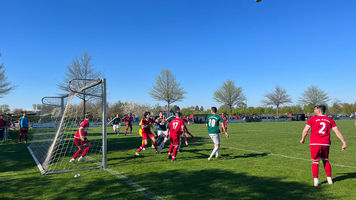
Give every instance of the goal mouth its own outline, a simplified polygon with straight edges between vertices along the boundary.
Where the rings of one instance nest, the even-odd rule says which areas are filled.
[[[36,131],[30,145],[27,147],[30,153],[39,169],[42,174],[53,174],[101,168],[106,168],[106,90],[106,79],[94,80],[86,79],[85,81],[80,79],[75,79],[68,82],[68,88],[72,87],[69,94],[56,97],[50,96],[42,98],[43,105],[41,111],[40,119],[37,123],[33,123],[33,127]],[[86,138],[85,143],[80,140],[74,141],[74,137],[84,119],[85,110],[92,112],[93,118],[89,123],[89,127]],[[78,84],[80,81],[84,81],[83,85]],[[85,159],[78,159],[81,155]],[[75,157],[75,161],[70,160]],[[76,86],[82,86],[79,88]]]

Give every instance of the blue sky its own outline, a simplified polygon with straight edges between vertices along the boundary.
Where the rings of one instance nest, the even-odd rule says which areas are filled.
[[[243,88],[249,106],[259,106],[265,94],[272,91],[275,85],[279,85],[291,95],[295,104],[299,96],[311,85],[316,85],[328,93],[331,98],[351,103],[356,101],[356,12],[356,1],[344,0],[297,0],[293,1],[279,0],[264,0],[260,3],[256,3],[252,0],[129,0],[104,1],[84,0],[38,1],[0,0],[0,51],[2,55],[0,62],[5,65],[8,78],[18,88],[0,100],[0,104],[10,104],[10,109],[19,108],[32,109],[32,104],[38,104],[43,96],[51,96],[61,93],[56,84],[62,81],[68,65],[75,56],[80,56],[85,50],[92,56],[94,67],[108,79],[108,102],[125,101],[132,101],[151,104],[164,103],[153,100],[148,93],[161,69],[169,68],[187,92],[185,100],[176,104],[182,107],[200,105],[206,108],[217,104],[212,97],[214,91],[219,88],[226,79],[230,79]]]

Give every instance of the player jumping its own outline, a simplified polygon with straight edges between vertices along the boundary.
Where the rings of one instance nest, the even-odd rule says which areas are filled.
[[[80,124],[80,128],[79,128],[74,136],[74,141],[78,149],[70,161],[70,162],[74,164],[79,154],[82,153],[78,161],[84,162],[84,158],[90,148],[90,143],[86,136],[87,136],[87,132],[89,127],[89,123],[92,119],[92,115],[91,113],[87,113],[86,115],[85,113],[85,120]]]
[[[318,176],[319,166],[319,161],[322,160],[324,165],[324,169],[326,173],[327,177],[327,181],[330,185],[333,183],[332,179],[331,166],[328,159],[329,155],[329,151],[331,143],[330,138],[330,130],[332,129],[335,133],[337,137],[341,140],[342,144],[342,150],[346,149],[346,143],[341,132],[338,130],[335,121],[324,115],[326,110],[326,106],[322,105],[314,106],[314,114],[316,115],[310,118],[309,119],[302,133],[302,138],[299,143],[304,143],[310,129],[311,127],[310,142],[310,148],[311,158],[313,162],[312,167],[312,172],[314,179],[314,185],[316,188],[319,184]]]

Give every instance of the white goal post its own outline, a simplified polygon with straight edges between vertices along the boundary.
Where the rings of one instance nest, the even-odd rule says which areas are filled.
[[[107,168],[107,135],[106,128],[107,124],[106,109],[107,105],[106,98],[106,79],[76,79],[69,81],[68,86],[69,94],[56,97],[43,97],[42,102],[41,114],[39,122],[32,125],[36,130],[28,149],[42,174],[51,174],[102,168]],[[74,142],[74,135],[80,126],[81,121],[84,120],[83,115],[83,108],[90,107],[93,112],[94,117],[90,124],[87,137],[90,142],[90,146],[85,157],[85,162],[69,162],[74,154],[79,149]],[[83,102],[83,96],[87,100]]]

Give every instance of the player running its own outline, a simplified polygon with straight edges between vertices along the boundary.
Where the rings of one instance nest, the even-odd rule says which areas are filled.
[[[222,126],[224,126],[224,127],[227,132],[227,118],[224,112],[221,114],[221,116],[223,120]],[[223,127],[221,127],[221,132],[223,132]]]
[[[136,155],[139,155],[140,151],[144,149],[148,142],[147,141],[149,137],[152,140],[154,147],[157,153],[157,144],[154,136],[151,131],[151,125],[155,123],[155,122],[150,116],[150,112],[145,112],[144,115],[144,119],[143,117],[141,126],[142,130],[142,137],[143,143],[137,151],[136,150]]]
[[[71,163],[75,164],[77,158],[80,153],[82,153],[78,161],[83,162],[84,162],[84,158],[90,148],[90,141],[86,138],[89,126],[89,122],[92,120],[92,115],[91,113],[87,113],[86,115],[85,113],[85,120],[80,124],[80,128],[77,131],[74,136],[74,141],[78,149],[70,161]]]
[[[304,143],[310,129],[311,127],[310,142],[310,148],[311,158],[313,162],[312,167],[312,172],[314,179],[314,185],[316,188],[319,184],[318,176],[319,166],[319,161],[322,160],[324,165],[324,169],[326,173],[327,177],[327,182],[331,184],[333,183],[332,179],[331,166],[328,159],[329,155],[329,151],[331,143],[330,138],[330,130],[332,129],[335,133],[337,137],[341,140],[342,144],[342,150],[346,149],[346,143],[341,132],[338,130],[335,121],[324,115],[326,110],[326,106],[322,105],[314,106],[314,112],[315,116],[309,118],[305,127],[302,133],[302,138],[299,143]]]
[[[129,113],[124,119],[126,122],[126,127],[125,134],[124,133],[125,137],[129,128],[130,128],[130,136],[132,133],[132,122],[133,120],[132,113]]]
[[[172,159],[172,162],[176,161],[177,151],[178,151],[178,147],[180,143],[181,134],[183,133],[184,129],[184,123],[182,119],[181,118],[181,114],[180,112],[176,112],[175,114],[175,118],[171,120],[171,121],[169,124],[169,135],[171,144],[169,148],[168,157],[168,159]],[[168,139],[168,134],[166,138]],[[173,150],[173,154],[172,156],[172,152]]]
[[[216,114],[217,110],[217,108],[216,107],[212,107],[211,110],[211,114],[209,115],[208,116],[206,120],[206,125],[208,128],[208,132],[210,137],[213,141],[215,145],[215,146],[211,154],[208,159],[209,161],[215,155],[216,159],[217,158],[219,157],[218,150],[220,146],[220,128],[218,127],[222,127],[226,137],[227,138],[229,138],[229,136],[227,132],[224,127],[225,126],[222,126],[223,120],[220,115]]]
[[[113,124],[113,128],[114,132],[118,135],[120,134],[121,121],[121,117],[120,119],[119,114],[117,114],[115,118],[112,119],[109,123],[109,124],[111,123]]]

